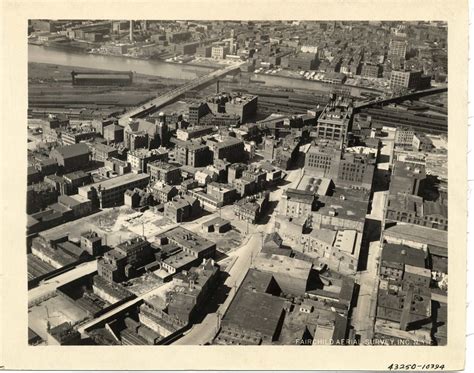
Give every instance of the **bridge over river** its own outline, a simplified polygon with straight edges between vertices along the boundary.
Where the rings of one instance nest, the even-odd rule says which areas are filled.
[[[157,111],[164,106],[175,101],[187,92],[213,83],[214,82],[230,73],[240,69],[240,66],[245,62],[242,62],[217,70],[188,82],[183,85],[153,99],[140,107],[134,108],[124,113],[119,119],[119,125],[124,126],[128,123],[130,119],[136,118],[140,118]]]

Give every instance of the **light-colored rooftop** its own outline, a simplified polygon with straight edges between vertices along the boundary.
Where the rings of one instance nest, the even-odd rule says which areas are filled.
[[[133,182],[148,179],[151,177],[147,174],[139,174],[129,173],[123,175],[112,178],[107,180],[84,186],[77,188],[80,190],[89,190],[93,187],[97,189],[100,187],[104,190],[105,189],[109,189],[128,184]]]

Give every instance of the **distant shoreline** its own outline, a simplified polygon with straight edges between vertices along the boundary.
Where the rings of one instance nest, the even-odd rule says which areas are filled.
[[[209,64],[202,64],[190,62],[185,62],[181,63],[175,62],[171,62],[161,59],[155,59],[139,57],[127,56],[123,55],[105,54],[94,52],[85,52],[81,47],[74,47],[69,45],[53,44],[55,45],[41,43],[33,41],[28,41],[28,44],[45,48],[46,49],[55,49],[63,51],[68,52],[84,55],[92,55],[108,57],[115,57],[124,59],[128,59],[146,61],[151,62],[155,61],[166,64],[175,65],[180,65],[192,67],[200,67],[208,69],[216,70],[221,67]]]

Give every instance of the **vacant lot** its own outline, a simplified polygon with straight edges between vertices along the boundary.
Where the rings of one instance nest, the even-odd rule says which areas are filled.
[[[28,326],[39,335],[45,341],[51,342],[51,338],[47,331],[47,323],[49,322],[51,328],[63,323],[68,322],[73,324],[86,318],[87,317],[87,313],[59,295],[57,295],[28,310]]]

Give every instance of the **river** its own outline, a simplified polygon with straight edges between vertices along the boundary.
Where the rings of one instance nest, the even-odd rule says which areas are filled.
[[[346,90],[353,96],[360,97],[362,92],[373,93],[380,93],[381,91],[376,89],[346,85],[334,85],[328,84],[318,81],[294,78],[275,75],[259,74],[251,74],[250,77],[252,81],[261,83],[268,87],[282,87],[296,89],[303,89],[307,90],[328,92],[336,88]]]
[[[28,47],[28,62],[43,63],[76,67],[88,68],[119,71],[132,71],[137,73],[156,76],[173,79],[194,79],[200,76],[207,74],[215,69],[208,67],[182,64],[170,63],[154,60],[143,60],[131,58],[90,54],[77,53],[53,48],[29,44]]]

